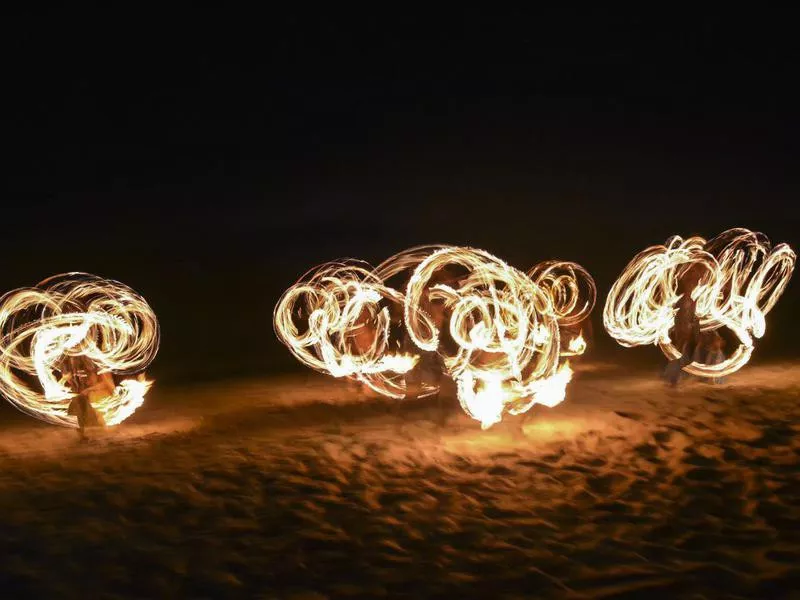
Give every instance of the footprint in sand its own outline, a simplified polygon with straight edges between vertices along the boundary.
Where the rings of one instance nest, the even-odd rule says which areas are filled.
[[[593,493],[604,495],[609,494],[616,488],[618,483],[624,481],[625,477],[617,473],[610,473],[605,475],[595,476],[587,478],[587,485]]]
[[[652,463],[657,464],[662,462],[658,456],[659,450],[658,446],[650,443],[643,443],[634,447],[634,451],[642,458]]]
[[[542,460],[548,463],[558,463],[566,453],[562,450],[554,454],[550,454],[542,456]]]
[[[548,472],[552,469],[552,465],[546,463],[541,461],[535,460],[527,460],[517,460],[517,464],[522,467],[531,467],[537,469],[543,470]]]
[[[777,421],[769,421],[763,424],[760,438],[748,442],[752,447],[759,448],[773,448],[776,446],[790,446],[796,435],[792,427],[783,422]]]
[[[686,479],[697,482],[717,482],[722,479],[723,475],[719,470],[705,467],[696,467],[688,470],[686,473]]]
[[[492,467],[488,470],[488,474],[492,475],[501,476],[510,476],[514,474],[514,471],[507,467],[501,465],[497,465]]]
[[[673,432],[668,430],[658,430],[653,433],[653,437],[656,442],[660,444],[667,444],[673,436]]]
[[[702,455],[690,449],[687,452],[682,462],[685,464],[697,467],[711,467],[711,468],[719,466],[719,461],[714,458]]]
[[[703,399],[711,403],[716,404],[726,404],[726,401],[723,399],[711,396],[703,396]]]
[[[644,416],[638,413],[614,410],[613,412],[617,415],[623,418],[633,420],[639,422],[644,422]]]

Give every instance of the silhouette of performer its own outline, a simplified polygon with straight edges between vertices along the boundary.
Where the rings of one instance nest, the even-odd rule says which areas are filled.
[[[682,354],[680,358],[670,361],[665,372],[666,379],[672,386],[676,386],[681,378],[683,372],[682,368],[690,363],[697,347],[699,338],[699,320],[696,314],[696,302],[692,297],[692,293],[698,286],[703,274],[702,269],[695,266],[688,269],[681,278],[678,287],[678,292],[682,295],[677,304],[677,311],[673,328],[671,332],[671,338],[675,346]]]
[[[84,355],[66,357],[62,370],[64,374],[63,378],[75,395],[72,399],[68,408],[68,414],[77,418],[79,427],[79,435],[82,442],[87,439],[86,428],[106,426],[103,418],[92,403],[114,393],[115,386],[112,375],[107,372],[100,374],[95,364]]]

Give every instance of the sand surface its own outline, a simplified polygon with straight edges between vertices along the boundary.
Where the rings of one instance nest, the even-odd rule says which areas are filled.
[[[750,366],[719,387],[692,381],[675,390],[666,389],[653,373],[629,373],[588,363],[577,375],[562,406],[532,410],[522,440],[502,425],[483,433],[451,399],[447,426],[437,428],[435,402],[399,405],[358,395],[342,383],[310,375],[179,388],[156,387],[147,405],[128,422],[81,446],[74,432],[43,425],[5,410],[0,437],[0,584],[7,597],[68,598],[692,598],[800,598],[800,537],[800,365]]]

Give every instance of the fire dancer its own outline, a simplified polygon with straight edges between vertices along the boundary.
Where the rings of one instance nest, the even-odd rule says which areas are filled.
[[[439,389],[443,376],[444,369],[440,355],[436,352],[422,351],[416,347],[410,336],[406,333],[403,340],[403,352],[418,354],[420,359],[415,367],[405,374],[405,380],[407,389],[406,398],[415,399],[423,395],[428,386],[438,388],[435,393],[440,413],[439,417],[441,422],[445,420],[442,410],[442,402]],[[435,325],[440,329],[444,319],[443,307],[436,308],[434,303],[429,313]]]
[[[690,363],[695,350],[698,344],[699,330],[699,320],[696,314],[696,301],[692,296],[693,291],[698,287],[703,274],[702,268],[695,265],[687,270],[678,283],[678,292],[682,294],[677,304],[677,311],[671,337],[673,342],[681,353],[680,357],[669,362],[664,375],[671,386],[676,386],[680,380],[683,367]]]
[[[406,334],[404,341],[405,352],[419,353],[420,359],[415,368],[406,374],[407,398],[417,398],[424,394],[426,384],[437,389],[434,395],[437,402],[439,424],[443,426],[446,422],[446,413],[441,394],[441,387],[444,371],[443,359],[439,352],[422,352],[416,348],[410,336]],[[445,323],[447,315],[444,300],[432,300],[429,295],[424,301],[421,307],[430,317],[433,323],[440,333],[440,346],[445,353],[454,351],[455,344]],[[460,286],[464,275],[458,267],[448,265],[435,274],[429,282],[429,286],[440,285],[446,285],[456,288]]]
[[[374,326],[370,319],[370,312],[363,307],[360,313],[354,324],[353,332],[350,340],[354,354],[360,356],[369,355],[376,341],[376,331]],[[362,382],[356,379],[349,378],[346,385],[349,392],[362,400],[367,394],[368,387]]]
[[[65,372],[65,379],[72,390],[75,394],[68,408],[68,414],[77,418],[79,427],[79,436],[82,441],[87,440],[86,427],[104,427],[105,423],[102,416],[93,406],[93,402],[106,397],[114,392],[115,386],[112,375],[108,372],[99,373],[93,362],[84,356],[73,356],[66,359]]]

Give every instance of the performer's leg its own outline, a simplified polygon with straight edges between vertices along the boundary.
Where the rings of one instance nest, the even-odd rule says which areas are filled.
[[[665,373],[667,380],[672,387],[676,387],[684,374],[683,367],[692,361],[688,355],[689,349],[689,345],[687,342],[682,349],[682,355],[677,359],[671,361],[668,365]]]
[[[677,386],[680,379],[681,371],[681,366],[682,358],[670,360],[664,371],[664,376],[667,382],[673,387]]]

